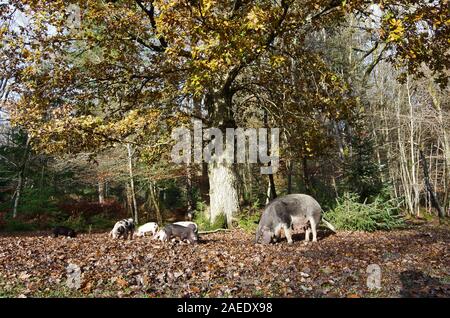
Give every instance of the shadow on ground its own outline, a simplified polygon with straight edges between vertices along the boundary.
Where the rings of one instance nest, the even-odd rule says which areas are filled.
[[[317,238],[319,241],[328,237],[333,234],[335,233],[330,230],[326,229],[327,230],[319,229],[317,231]],[[294,233],[292,236],[293,241],[304,241],[305,237],[305,233]],[[312,234],[310,234],[310,240],[312,240]]]
[[[400,273],[400,279],[402,284],[402,288],[400,292],[400,296],[406,298],[430,298],[447,297],[450,293],[450,283],[443,282],[437,278],[429,276],[419,271],[408,270]]]

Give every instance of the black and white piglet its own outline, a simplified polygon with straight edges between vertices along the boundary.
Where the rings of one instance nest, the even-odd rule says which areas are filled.
[[[76,237],[76,233],[73,229],[63,226],[58,226],[54,228],[52,232],[53,233],[53,237],[64,236],[74,238]]]
[[[133,233],[135,229],[135,224],[133,219],[131,218],[127,218],[129,219],[124,219],[117,222],[116,223],[113,228],[109,235],[114,239],[122,237],[125,239],[129,238],[132,239],[133,237]]]

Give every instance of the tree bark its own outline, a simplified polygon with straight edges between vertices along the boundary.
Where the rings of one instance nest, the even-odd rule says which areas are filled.
[[[236,167],[234,163],[225,162],[225,150],[223,156],[218,156],[214,153],[215,160],[208,164],[210,210],[210,221],[213,223],[220,214],[225,215],[227,227],[231,228],[234,215],[238,212],[240,207],[239,202],[239,197],[237,183]],[[231,83],[227,83],[220,91],[208,95],[205,102],[213,115],[212,123],[215,127],[220,129],[225,137],[226,128],[236,128],[232,106],[232,94],[230,90]]]
[[[98,180],[98,198],[99,204],[103,205],[105,202],[105,186],[104,179],[101,177],[99,177]]]
[[[157,193],[155,184],[151,181],[149,183],[149,189],[150,199],[153,206],[154,207],[157,221],[158,224],[161,225],[163,224],[163,218],[161,212],[160,206],[159,197],[158,193]]]
[[[132,152],[131,145],[127,143],[128,163],[129,174],[130,184],[130,191],[133,207],[133,217],[136,224],[138,224],[139,219],[138,216],[138,211],[136,198],[135,191],[134,180],[133,171],[132,158],[133,154]]]
[[[8,99],[9,92],[8,83],[8,79],[6,78],[0,78],[0,108]]]
[[[294,167],[293,162],[290,160],[288,160],[287,165],[287,193],[290,194],[292,193],[292,178]]]
[[[269,174],[268,176],[269,176],[270,194],[270,200],[272,200],[276,198],[277,197],[276,188],[274,180],[274,178],[273,174]],[[270,166],[270,163],[269,164]]]
[[[30,143],[31,139],[29,135],[27,138],[25,146],[24,154],[20,168],[18,175],[18,182],[15,195],[14,197],[13,212],[13,218],[17,218],[17,212],[21,195],[22,193],[24,181],[24,176],[27,162],[28,162]]]
[[[405,142],[403,139],[403,132],[404,132],[401,128],[402,124],[401,115],[401,94],[402,93],[398,92],[398,100],[396,103],[397,135],[397,141],[400,158],[400,160],[398,161],[401,179],[402,183],[403,193],[406,199],[406,203],[410,214],[415,214],[415,201],[413,195],[413,186],[408,165],[408,159],[406,155],[405,145],[404,147]]]
[[[269,204],[269,203],[271,199],[271,191],[270,180],[267,184],[266,197],[265,205]]]
[[[415,121],[412,101],[411,100],[412,97],[410,89],[410,81],[408,76],[406,85],[408,101],[410,121],[410,136],[409,144],[410,142],[411,176],[411,182],[414,204],[415,211],[414,212],[418,217],[419,215],[419,187],[416,174],[416,159],[415,161],[416,156],[414,140],[415,128]]]
[[[201,163],[202,174],[200,180],[199,188],[200,188],[201,199],[208,205],[209,205],[209,199],[210,201],[209,194],[210,188],[209,184],[208,169],[208,165],[205,161]]]
[[[447,132],[446,125],[446,121],[444,117],[442,108],[441,103],[441,99],[434,86],[434,84],[431,80],[428,89],[429,93],[432,98],[433,104],[437,112],[437,117],[439,124],[442,136],[442,141],[444,160],[443,176],[444,190],[444,210],[448,210],[450,214],[450,210],[450,154],[450,137]]]
[[[310,192],[310,179],[308,165],[306,156],[302,158],[303,162],[303,169],[304,183],[306,192]]]
[[[187,203],[187,212],[192,212],[195,208],[196,202],[194,202],[193,184],[192,181],[193,177],[193,173],[192,168],[190,164],[189,163],[186,167],[186,181]]]
[[[273,173],[272,173],[268,175],[269,179],[270,195],[270,200],[272,200],[276,198],[277,196],[276,190]],[[268,127],[268,114],[266,110],[264,112],[264,125],[267,129]],[[271,164],[269,161],[268,166],[272,165]],[[267,136],[268,139],[266,140],[269,140],[269,137]]]
[[[230,164],[222,162],[209,163],[210,204],[210,220],[212,224],[220,214],[224,215],[226,219],[227,227],[231,229],[233,217],[239,209],[239,199],[237,189],[237,180],[233,164]]]
[[[419,153],[420,153],[421,160],[424,173],[424,177],[425,185],[430,197],[431,202],[433,206],[438,212],[438,216],[441,218],[445,217],[445,214],[437,198],[432,184],[431,183],[429,175],[429,168],[425,157],[423,153],[422,148]]]
[[[44,188],[44,182],[45,168],[45,164],[44,162],[41,169],[40,182],[40,192],[43,192]]]
[[[126,194],[127,202],[126,200],[127,210],[128,210],[130,215],[133,216],[133,212],[132,199],[131,194],[130,185],[127,181],[126,186]]]

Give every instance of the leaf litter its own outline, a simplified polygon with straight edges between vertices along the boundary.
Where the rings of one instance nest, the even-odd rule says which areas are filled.
[[[304,244],[301,235],[297,235],[293,245],[288,245],[285,241],[267,246],[253,244],[253,236],[239,229],[202,235],[199,244],[164,243],[146,238],[137,238],[127,241],[110,239],[106,233],[81,234],[75,239],[42,236],[0,236],[0,296],[5,297],[351,297],[450,297],[450,230],[446,227],[420,225],[401,230],[369,233],[359,232],[341,232],[329,235],[320,231],[319,242]],[[369,289],[367,267],[371,264],[379,264],[381,271],[380,289]],[[67,269],[70,264],[79,266],[81,272],[79,288],[69,288],[65,285],[68,279]]]

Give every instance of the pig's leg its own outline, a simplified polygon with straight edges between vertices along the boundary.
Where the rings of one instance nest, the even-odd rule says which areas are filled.
[[[283,225],[284,232],[287,240],[289,245],[293,243],[292,239],[291,232],[290,228],[287,226]]]
[[[305,231],[305,242],[309,242],[310,238],[310,235],[311,231],[308,227]]]
[[[281,235],[281,231],[282,227],[280,226],[279,226],[275,228],[274,235],[274,241],[277,242],[280,240]]]
[[[311,229],[313,236],[312,242],[313,240],[313,242],[317,242],[317,233],[316,228],[317,224],[315,219],[312,217],[310,218],[309,218]]]

